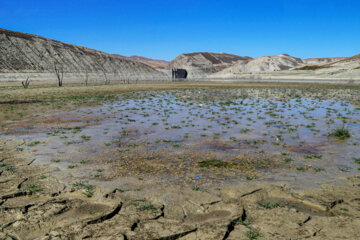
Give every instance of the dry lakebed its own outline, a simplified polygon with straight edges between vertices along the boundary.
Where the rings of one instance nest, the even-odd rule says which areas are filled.
[[[360,88],[343,86],[325,87],[320,86],[234,85],[190,85],[165,86],[153,87],[146,92],[146,86],[119,91],[104,89],[103,95],[96,94],[87,96],[72,94],[44,96],[55,87],[35,86],[26,90],[30,100],[23,96],[7,98],[20,91],[17,87],[0,86],[0,95],[0,239],[110,239],[188,240],[196,239],[360,239]],[[87,86],[92,90],[98,86]]]

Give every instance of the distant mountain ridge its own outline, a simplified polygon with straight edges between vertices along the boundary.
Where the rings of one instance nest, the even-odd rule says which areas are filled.
[[[153,59],[145,57],[139,56],[134,55],[130,56],[129,57],[118,54],[113,54],[114,56],[119,57],[125,59],[132,60],[130,61],[140,62],[150,66],[154,68],[166,68],[169,64],[169,62],[164,60]]]

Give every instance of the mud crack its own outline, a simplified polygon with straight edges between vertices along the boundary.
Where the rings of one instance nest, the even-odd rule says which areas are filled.
[[[17,189],[21,189],[22,185],[29,179],[27,178],[26,178],[18,184]]]
[[[248,193],[246,193],[240,196],[241,198],[249,195],[253,194],[262,190],[262,188],[258,188],[260,189],[256,189]]]
[[[164,237],[153,239],[151,240],[175,240],[180,238],[181,237],[185,236],[189,234],[197,231],[198,229],[196,228],[185,232],[184,232],[172,235]]]
[[[18,192],[16,193],[3,196],[2,197],[3,200],[13,198],[24,196],[28,195],[28,193],[26,192]]]
[[[335,207],[335,206],[344,202],[344,200],[342,199],[338,200],[337,200],[330,203],[329,209],[331,209]]]
[[[100,217],[100,218],[93,220],[87,222],[87,224],[95,224],[103,222],[112,218],[117,214],[119,213],[122,207],[123,203],[121,202],[113,211],[108,214],[105,215]]]
[[[160,207],[161,213],[159,215],[151,219],[152,220],[156,220],[160,218],[160,217],[164,217],[165,213],[164,212],[165,207],[163,204],[161,208]]]
[[[243,212],[241,216],[232,220],[228,225],[227,228],[227,230],[222,240],[227,240],[230,235],[230,233],[234,230],[236,225],[237,225],[238,221],[245,221],[247,219],[247,215],[246,210],[247,209],[243,208]]]
[[[309,217],[302,222],[298,224],[300,225],[298,226],[303,226],[303,225],[308,222],[313,218],[311,216],[307,216]]]

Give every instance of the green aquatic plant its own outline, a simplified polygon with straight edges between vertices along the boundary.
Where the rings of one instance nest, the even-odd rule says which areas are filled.
[[[37,145],[41,143],[40,141],[34,141],[30,143],[26,146],[32,147]]]
[[[82,135],[81,138],[85,141],[89,141],[91,138],[91,136]]]
[[[314,168],[315,173],[316,172],[320,172],[325,170],[322,168]]]
[[[333,131],[328,135],[333,136],[339,139],[340,140],[344,140],[351,137],[349,129],[348,129],[343,126],[342,127],[334,129],[335,130],[331,130]]]

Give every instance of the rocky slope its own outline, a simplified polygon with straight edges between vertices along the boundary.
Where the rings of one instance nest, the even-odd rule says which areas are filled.
[[[183,68],[187,70],[189,78],[199,78],[208,76],[208,75],[222,70],[232,65],[237,62],[245,62],[251,59],[250,57],[243,57],[235,55],[224,53],[200,52],[196,52],[194,53],[182,54],[177,57],[169,64],[168,68]]]
[[[154,68],[160,68],[162,69],[167,67],[169,63],[168,61],[156,59],[153,59],[140,56],[133,55],[129,57],[117,54],[112,54],[115,56],[133,61],[138,62],[144,63],[145,64]]]
[[[14,79],[25,74],[37,78],[55,78],[53,73],[55,65],[64,69],[65,78],[75,79],[86,72],[95,78],[100,78],[104,72],[114,79],[129,78],[147,79],[162,78],[166,75],[157,71],[151,67],[142,63],[131,61],[117,57],[107,53],[80,46],[73,45],[35,35],[12,31],[4,29],[0,29],[0,79],[5,80]]]
[[[255,72],[269,72],[287,70],[299,66],[306,64],[302,59],[293,57],[289,55],[285,54],[280,54],[282,55],[268,56],[261,57],[245,61],[240,61],[229,67],[225,69],[210,76],[211,77],[231,77],[236,76],[236,74]]]

